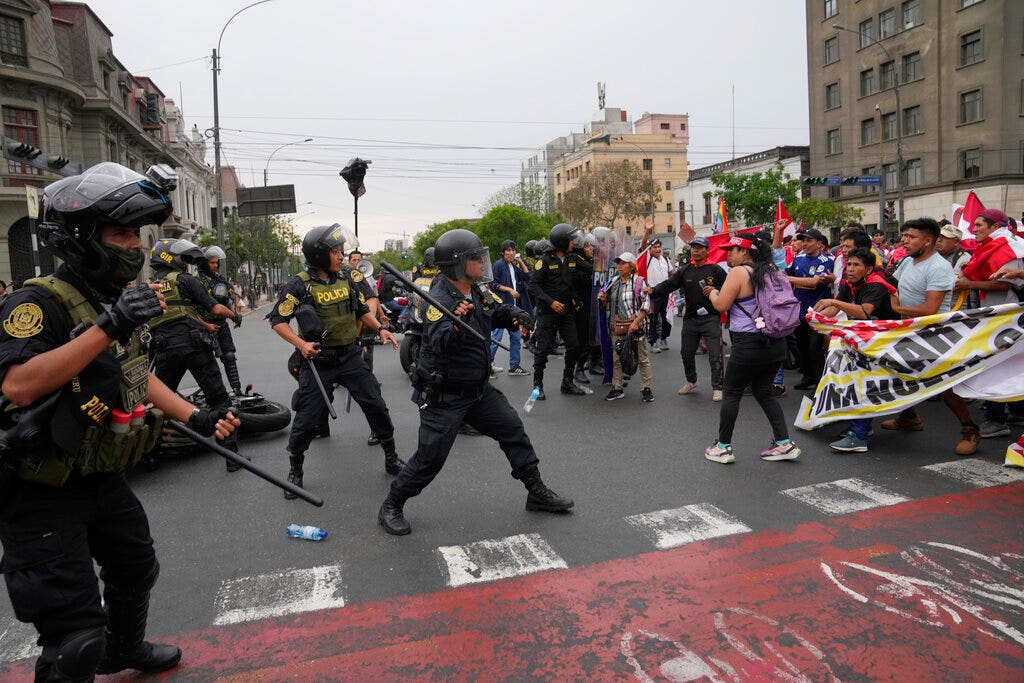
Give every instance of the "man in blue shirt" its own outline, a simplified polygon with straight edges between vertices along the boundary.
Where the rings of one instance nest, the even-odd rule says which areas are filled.
[[[532,315],[532,308],[527,288],[529,272],[525,264],[516,252],[516,243],[511,240],[505,240],[501,245],[501,258],[492,265],[493,277],[490,287],[500,298]],[[529,373],[521,367],[521,332],[512,329],[509,333],[510,343],[510,363],[508,372],[509,376],[525,376]],[[491,343],[490,356],[492,375],[495,373],[494,362],[497,344]],[[492,337],[497,341],[501,340],[504,329],[499,327],[492,331]]]
[[[803,250],[795,256],[792,264],[785,269],[796,296],[805,313],[808,307],[813,308],[820,300],[831,295],[831,286],[835,276],[833,272],[834,260],[828,251],[828,241],[820,231],[813,228],[797,232],[793,239],[794,250]],[[805,319],[801,318],[801,323],[794,333],[800,357],[801,380],[795,387],[798,391],[816,388],[823,372],[825,359],[825,346],[822,339],[809,325]]]

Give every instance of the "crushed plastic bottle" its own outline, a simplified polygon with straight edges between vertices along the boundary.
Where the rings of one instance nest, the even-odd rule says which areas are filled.
[[[576,386],[581,389],[584,393],[588,395],[592,395],[594,393],[593,389],[588,386],[581,384],[577,384]]]
[[[540,394],[541,389],[539,386],[535,386],[529,397],[524,405],[524,411],[528,413],[532,410]]]
[[[296,524],[290,524],[287,528],[287,535],[293,538],[300,538],[308,540],[317,541],[325,539],[328,535],[326,531],[314,526],[304,526]]]

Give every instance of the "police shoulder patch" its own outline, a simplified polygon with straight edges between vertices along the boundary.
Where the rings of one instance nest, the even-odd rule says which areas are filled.
[[[431,305],[426,312],[426,317],[428,321],[432,322],[436,322],[442,319],[443,315],[440,310],[435,307],[436,306]]]
[[[356,283],[362,282],[365,279],[362,273],[358,270],[353,268],[349,273],[351,280]]]
[[[491,297],[492,295],[492,297],[496,303],[501,304],[503,303],[502,299],[495,293],[492,292]]]
[[[3,326],[5,333],[14,338],[26,338],[34,336],[43,330],[43,311],[37,304],[28,302],[18,305],[3,322]]]
[[[538,259],[535,263],[535,270],[542,270],[543,267],[543,263],[541,259]]]
[[[294,311],[295,303],[291,298],[286,297],[278,306],[278,314],[285,317],[292,315]]]

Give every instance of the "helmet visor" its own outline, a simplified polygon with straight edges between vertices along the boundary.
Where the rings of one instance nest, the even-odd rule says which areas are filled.
[[[461,265],[467,278],[475,282],[490,283],[493,279],[493,274],[491,261],[489,257],[489,249],[485,246],[465,252]]]
[[[62,212],[79,211],[88,208],[115,190],[141,182],[149,182],[144,176],[113,162],[103,162],[87,169],[81,175],[56,182],[45,189],[44,193],[47,203],[55,209]]]

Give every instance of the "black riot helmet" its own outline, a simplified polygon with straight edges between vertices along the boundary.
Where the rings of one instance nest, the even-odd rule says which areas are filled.
[[[329,271],[331,266],[330,252],[335,249],[340,249],[343,253],[347,244],[353,249],[358,249],[358,241],[349,231],[338,224],[334,224],[330,226],[322,226],[314,228],[305,235],[302,242],[302,253],[307,263],[310,267]]]
[[[424,250],[423,259],[423,266],[429,268],[435,267],[436,264],[435,259],[435,247],[431,246]]]
[[[479,237],[471,231],[463,229],[454,229],[443,234],[436,242],[434,255],[437,265],[445,276],[453,280],[469,279],[475,282],[487,282],[493,279],[491,269],[491,264],[487,247],[483,245]],[[466,264],[471,261],[478,261],[482,263],[481,275],[467,275]]]
[[[554,226],[550,232],[549,239],[557,251],[568,251],[573,240],[578,238],[580,234],[579,229],[569,224],[561,223]]]
[[[537,244],[537,240],[530,240],[525,243],[524,247],[524,251],[527,257],[534,258],[536,257],[536,253],[535,249]]]
[[[139,228],[148,225],[161,225],[172,213],[172,205],[169,195],[176,187],[177,175],[170,167],[163,165],[151,166],[145,176],[113,162],[103,162],[87,169],[81,174],[56,181],[43,190],[43,219],[39,226],[39,232],[45,242],[81,277],[102,296],[116,297],[126,284],[136,278],[144,263],[143,250],[125,250],[100,243],[101,228],[112,226]]]
[[[156,241],[150,252],[150,264],[154,269],[167,268],[178,271],[184,271],[188,265],[193,264],[200,265],[206,262],[206,257],[198,246],[188,240],[180,239],[165,238]]]
[[[535,253],[538,258],[542,257],[546,254],[555,252],[555,248],[551,241],[547,239],[542,239],[537,241],[535,248]]]

